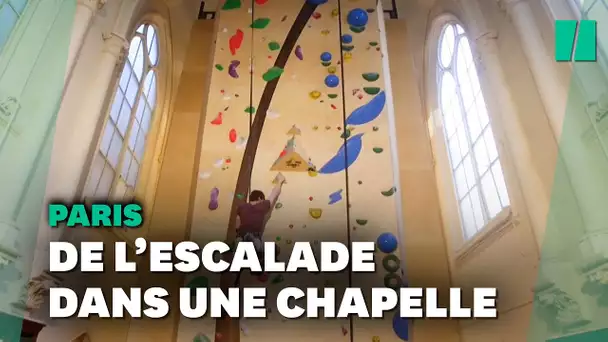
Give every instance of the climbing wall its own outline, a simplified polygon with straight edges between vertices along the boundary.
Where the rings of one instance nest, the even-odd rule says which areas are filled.
[[[247,111],[250,103],[251,78],[249,74],[249,59],[251,55],[251,42],[252,30],[249,26],[252,18],[247,6],[238,6],[238,2],[229,1],[219,13],[213,66],[201,65],[202,68],[214,67],[208,94],[200,94],[207,97],[206,114],[198,179],[190,240],[203,244],[210,241],[223,241],[226,237],[226,230],[239,169],[242,160],[246,140],[249,134],[250,115]],[[194,341],[205,342],[205,335],[212,340],[215,333],[215,321],[211,319],[190,320],[183,317],[180,321],[178,336],[178,342]],[[203,272],[186,276],[186,285],[193,287],[219,286],[219,276]]]
[[[306,21],[284,66],[277,58],[282,48],[290,45],[289,31],[298,23],[297,17],[306,1],[251,0],[247,1],[227,0],[219,14],[215,65],[209,97],[192,234],[192,239],[199,242],[225,238],[234,191],[245,144],[256,116],[266,114],[252,172],[251,189],[259,189],[269,196],[276,175],[280,171],[288,181],[266,228],[265,239],[277,241],[280,249],[279,259],[286,260],[295,241],[311,241],[317,250],[319,241],[378,241],[377,275],[353,275],[352,280],[347,273],[329,275],[295,274],[271,274],[258,278],[245,274],[241,282],[243,286],[263,286],[269,290],[269,320],[242,320],[241,340],[255,342],[287,337],[292,341],[390,341],[407,340],[406,322],[398,321],[400,337],[393,330],[392,314],[381,320],[320,320],[314,319],[286,320],[279,317],[273,304],[278,291],[288,286],[309,287],[336,287],[338,293],[346,286],[368,289],[380,286],[399,286],[403,284],[403,274],[399,264],[397,240],[400,212],[393,171],[396,164],[388,94],[385,64],[383,57],[381,9],[374,0],[329,0],[318,6]],[[214,325],[212,320],[181,320],[179,341],[214,340]],[[195,287],[218,285],[219,278],[200,274],[188,278],[187,283]],[[275,92],[268,92],[269,83],[280,78]],[[263,113],[257,107],[270,99],[268,110]]]

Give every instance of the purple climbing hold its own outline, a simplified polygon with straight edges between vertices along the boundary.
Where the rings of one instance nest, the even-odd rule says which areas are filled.
[[[296,45],[294,53],[295,55],[299,60],[303,60],[304,58],[303,52],[301,47],[300,45]]]
[[[215,187],[211,190],[210,195],[210,200],[208,206],[209,210],[213,210],[211,211],[218,209],[219,205],[219,200],[218,202],[219,196],[219,189],[216,187]]]

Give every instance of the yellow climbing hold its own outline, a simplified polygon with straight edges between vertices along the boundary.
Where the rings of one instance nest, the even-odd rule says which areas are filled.
[[[318,174],[319,173],[315,170],[308,170],[308,175],[311,177],[316,177]]]
[[[351,52],[348,52],[344,53],[344,61],[346,62],[351,60],[352,58],[353,57]]]
[[[324,36],[328,36],[330,34],[330,30],[326,29],[325,29],[321,31],[321,34]]]
[[[321,95],[322,94],[318,91],[313,91],[309,93],[310,98],[314,100],[317,100]]]
[[[317,219],[318,219],[322,216],[323,210],[324,209],[318,208],[310,208],[309,210],[309,214],[312,218]]]
[[[335,74],[337,70],[338,69],[334,66],[330,66],[329,68],[328,66],[328,72],[331,74]]]
[[[380,340],[379,336],[373,336],[372,338],[372,342],[380,342]]]
[[[333,9],[331,13],[331,16],[334,17],[334,18],[339,16],[339,10],[337,9]]]

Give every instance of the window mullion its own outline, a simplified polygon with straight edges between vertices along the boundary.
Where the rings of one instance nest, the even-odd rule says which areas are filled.
[[[483,209],[482,211],[484,222],[489,222],[489,211],[483,195],[481,184],[481,178],[478,169],[478,164],[475,155],[471,136],[468,125],[467,113],[462,96],[461,86],[459,78],[458,78],[457,63],[459,44],[462,35],[458,35],[456,38],[453,58],[452,63],[454,77],[456,85],[458,101],[461,109],[461,117],[467,140],[466,138],[469,148],[469,153],[473,166],[473,170],[475,178],[475,184],[478,189],[478,196]],[[470,194],[470,189],[468,189]]]

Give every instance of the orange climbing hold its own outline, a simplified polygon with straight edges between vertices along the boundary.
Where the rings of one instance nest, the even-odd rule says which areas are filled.
[[[244,33],[241,29],[237,29],[236,33],[229,39],[229,45],[230,51],[232,55],[235,55],[237,51],[241,46],[244,38]]]

